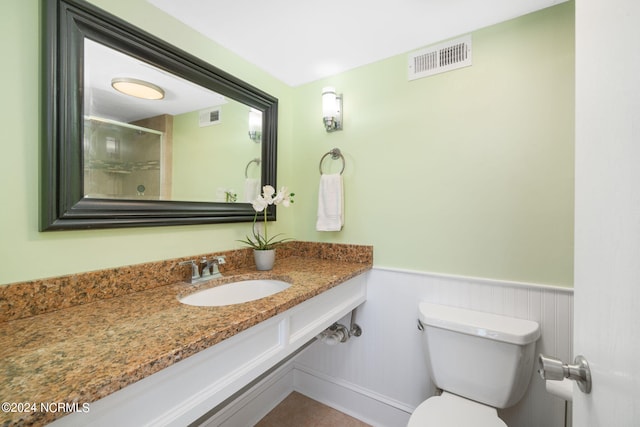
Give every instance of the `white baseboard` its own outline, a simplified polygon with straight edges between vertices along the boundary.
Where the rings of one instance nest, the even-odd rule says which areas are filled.
[[[296,391],[308,397],[376,427],[405,427],[410,415],[410,408],[369,391],[335,378],[328,377],[305,368],[296,366],[293,360],[283,365],[205,421],[200,426],[213,427],[225,427],[254,425],[274,408],[292,392]]]
[[[405,427],[408,422],[412,409],[401,403],[337,378],[327,376],[304,367],[296,365],[292,372],[294,376],[293,386],[295,390],[315,400],[360,420],[373,426],[388,427]]]

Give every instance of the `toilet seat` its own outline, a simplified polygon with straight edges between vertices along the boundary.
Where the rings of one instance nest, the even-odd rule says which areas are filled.
[[[445,392],[440,396],[432,397],[421,403],[412,414],[406,427],[508,427],[498,416],[496,409],[458,396]]]

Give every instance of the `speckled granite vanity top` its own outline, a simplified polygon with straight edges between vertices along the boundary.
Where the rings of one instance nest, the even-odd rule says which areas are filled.
[[[268,272],[257,272],[248,259],[249,250],[228,252],[229,266],[223,270],[224,277],[196,285],[176,281],[120,294],[107,292],[108,297],[73,296],[85,303],[69,306],[66,301],[57,309],[36,309],[44,313],[21,318],[15,302],[10,297],[20,296],[37,300],[37,296],[24,294],[28,284],[35,294],[44,287],[49,291],[57,286],[55,294],[69,297],[64,283],[42,281],[6,286],[0,297],[2,312],[18,318],[0,323],[0,396],[3,402],[27,403],[58,402],[83,404],[97,400],[261,322],[370,269],[372,265],[372,248],[367,246],[321,244],[293,242],[279,252],[275,268]],[[272,296],[241,304],[219,307],[196,307],[178,302],[177,296],[238,279],[268,278],[284,280],[293,284],[290,288]],[[5,411],[0,412],[2,425],[43,425],[64,414],[36,412]],[[179,260],[171,260],[167,281],[176,274],[184,278],[188,270],[173,267]],[[134,276],[150,267],[146,265],[140,268],[126,267]],[[118,275],[114,268],[111,275],[103,273],[100,277]],[[21,305],[22,311],[34,309]]]

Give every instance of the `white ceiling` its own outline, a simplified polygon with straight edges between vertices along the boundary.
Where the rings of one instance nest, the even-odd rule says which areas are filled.
[[[316,2],[298,0],[147,0],[152,4],[291,86],[300,85],[399,54],[407,52],[566,1],[562,0],[355,0],[325,0]]]

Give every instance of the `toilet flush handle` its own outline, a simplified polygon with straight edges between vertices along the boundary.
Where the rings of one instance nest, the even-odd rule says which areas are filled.
[[[591,375],[589,365],[586,359],[580,355],[576,356],[573,365],[565,364],[559,359],[541,354],[538,357],[539,368],[538,372],[543,379],[560,381],[566,378],[577,381],[580,390],[585,393],[590,393],[592,385]]]

